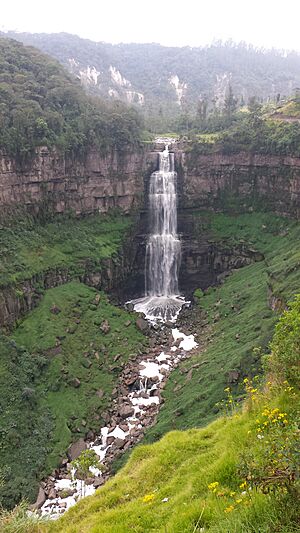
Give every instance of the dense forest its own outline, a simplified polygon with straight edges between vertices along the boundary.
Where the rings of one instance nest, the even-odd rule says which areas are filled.
[[[31,47],[27,47],[14,40],[0,39],[0,148],[21,162],[33,152],[34,148],[41,145],[56,146],[66,151],[76,151],[77,155],[84,154],[88,146],[95,145],[102,151],[113,146],[121,148],[130,143],[135,143],[139,141],[141,124],[137,112],[120,102],[104,102],[98,97],[87,96],[79,83],[54,59]]]
[[[300,95],[295,95],[282,105],[262,105],[254,98],[250,100],[248,106],[238,110],[236,102],[233,98],[226,98],[224,108],[219,112],[205,114],[201,113],[181,115],[177,123],[177,130],[190,141],[193,150],[200,155],[220,151],[226,154],[232,154],[242,152],[279,155],[287,155],[300,156]]]
[[[284,53],[280,51],[258,49],[245,43],[219,42],[200,48],[182,47],[165,47],[158,44],[120,44],[116,45],[100,42],[95,42],[65,33],[55,34],[35,34],[10,32],[2,35],[12,37],[29,45],[33,45],[54,57],[78,78],[91,94],[100,94],[106,98],[112,97],[139,104],[151,127],[155,131],[172,125],[172,118],[187,110],[196,110],[199,105],[204,105],[211,109],[219,109],[223,107],[230,85],[239,105],[242,106],[255,96],[261,101],[276,101],[293,93],[296,87],[300,87],[300,56],[295,52]]]

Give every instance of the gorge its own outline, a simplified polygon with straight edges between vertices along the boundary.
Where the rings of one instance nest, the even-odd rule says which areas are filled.
[[[299,237],[300,177],[300,99],[262,105],[252,101],[236,110],[227,94],[225,110],[203,117],[203,105],[190,123],[188,103],[177,133],[152,135],[136,110],[116,101],[101,101],[97,95],[87,96],[79,85],[56,61],[16,42],[0,38],[0,122],[0,355],[0,530],[11,533],[10,522],[16,515],[23,533],[74,533],[181,532],[292,533],[300,522],[295,503],[298,494],[299,380],[300,267]],[[115,66],[110,71],[127,89],[131,83]],[[178,90],[186,90],[180,79],[170,75]],[[88,70],[98,83],[99,70]]]

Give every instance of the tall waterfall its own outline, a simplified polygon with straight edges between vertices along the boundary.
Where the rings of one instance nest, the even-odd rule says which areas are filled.
[[[159,154],[159,169],[152,173],[150,180],[149,198],[150,232],[146,248],[145,275],[145,297],[134,301],[134,307],[136,311],[143,312],[149,320],[160,321],[175,321],[184,301],[179,295],[178,282],[178,274],[181,256],[181,244],[177,232],[177,197],[176,188],[177,174],[174,170],[174,154],[170,153],[167,144],[165,150]]]

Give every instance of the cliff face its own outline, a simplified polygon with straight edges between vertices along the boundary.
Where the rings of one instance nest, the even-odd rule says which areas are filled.
[[[26,208],[29,212],[37,213],[46,208],[54,213],[61,213],[70,210],[79,215],[97,211],[106,212],[112,208],[119,208],[126,213],[142,206],[144,197],[144,176],[149,174],[155,168],[157,155],[149,150],[129,151],[120,152],[114,151],[104,156],[95,150],[90,150],[85,160],[73,159],[54,150],[50,152],[45,146],[36,150],[36,156],[28,167],[20,171],[15,163],[3,154],[0,158],[0,205],[3,211],[17,206]]]
[[[178,150],[176,158],[180,177],[181,199],[181,207],[186,208],[215,208],[220,209],[238,205],[253,209],[260,207],[285,215],[299,218],[300,214],[300,158],[275,156],[254,155],[243,153],[232,155],[213,154],[209,155],[197,155]]]
[[[75,159],[66,156],[54,150],[50,152],[46,147],[39,148],[31,164],[27,169],[19,171],[16,163],[3,154],[0,158],[0,203],[2,214],[7,209],[19,207],[25,208],[32,213],[39,213],[43,208],[53,213],[61,213],[70,210],[79,215],[97,212],[106,212],[113,208],[120,208],[124,213],[143,208],[147,187],[146,183],[152,171],[157,168],[157,154],[152,145],[139,150],[115,151],[103,156],[93,148],[84,160]],[[184,146],[173,146],[179,178],[180,208],[230,208],[230,204],[250,208],[263,207],[285,215],[300,217],[300,158],[274,156],[254,155],[243,153],[232,155],[213,154],[209,155],[196,155],[185,150]],[[158,144],[156,150],[163,148]]]

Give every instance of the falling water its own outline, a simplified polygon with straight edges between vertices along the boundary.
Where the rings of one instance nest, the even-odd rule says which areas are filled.
[[[146,251],[145,282],[145,297],[134,301],[134,307],[136,311],[144,313],[149,320],[158,321],[175,321],[185,300],[179,296],[178,281],[178,274],[181,256],[181,244],[177,234],[177,201],[176,186],[177,174],[174,170],[174,154],[170,153],[166,144],[165,150],[159,154],[159,170],[152,173],[150,180],[149,201],[150,225],[151,232],[149,236]]]

